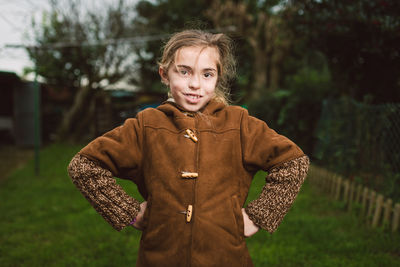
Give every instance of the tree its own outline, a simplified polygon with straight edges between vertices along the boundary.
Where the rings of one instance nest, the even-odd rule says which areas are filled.
[[[207,14],[217,28],[222,28],[230,26],[234,26],[235,30],[234,36],[244,39],[248,50],[246,54],[251,57],[252,64],[251,68],[252,72],[250,89],[247,95],[250,101],[257,99],[265,92],[278,90],[281,82],[281,67],[286,56],[291,47],[292,40],[290,31],[286,27],[277,10],[281,8],[284,1],[247,1],[219,0],[214,2],[210,9],[208,9]]]
[[[374,103],[400,101],[400,30],[400,2],[395,0],[362,0],[350,1],[328,0],[297,0],[290,3],[291,8],[285,13],[286,20],[290,22],[298,38],[307,38],[309,48],[323,52],[328,58],[333,80],[340,94],[350,96],[361,101],[372,98]]]
[[[102,5],[101,9],[85,6],[78,0],[68,1],[60,1],[52,0],[51,5],[51,12],[43,14],[42,20],[39,24],[33,21],[33,37],[36,45],[28,49],[29,55],[35,64],[35,70],[47,83],[69,87],[75,94],[73,103],[60,125],[58,133],[61,139],[79,137],[91,122],[94,114],[94,99],[93,94],[108,85],[116,82],[127,76],[132,70],[131,48],[129,43],[124,42],[123,38],[128,36],[132,33],[131,22],[133,11],[123,0],[107,5]]]
[[[213,26],[210,20],[204,16],[203,12],[211,4],[212,0],[197,0],[193,1],[177,0],[164,0],[148,1],[142,0],[137,3],[136,8],[137,15],[134,20],[135,29],[137,34],[143,36],[150,36],[149,41],[143,43],[139,46],[134,47],[135,54],[137,55],[136,63],[139,67],[140,74],[132,81],[140,87],[152,91],[165,92],[166,88],[160,83],[160,78],[158,74],[157,60],[161,57],[161,48],[163,41],[167,40],[170,34],[188,28],[212,29]]]
[[[242,103],[250,99],[255,99],[265,91],[278,89],[281,81],[280,71],[285,57],[290,48],[290,32],[284,28],[283,22],[273,9],[279,6],[282,1],[278,0],[270,1],[236,1],[230,0],[222,1],[193,1],[171,0],[159,0],[157,1],[140,1],[136,7],[138,15],[135,20],[138,31],[143,33],[159,35],[172,33],[183,29],[192,27],[219,32],[225,32],[232,36],[237,46],[237,55],[240,63],[238,67],[238,79],[232,87],[234,95]],[[160,55],[160,42],[149,42],[140,47],[136,52],[139,56],[138,63],[141,67],[142,80],[136,82],[154,90],[163,90],[159,83],[153,83],[159,80],[154,63]]]

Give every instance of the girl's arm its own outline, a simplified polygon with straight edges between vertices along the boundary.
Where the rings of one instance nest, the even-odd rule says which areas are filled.
[[[248,216],[255,224],[271,233],[275,231],[292,205],[307,174],[309,163],[308,157],[304,155],[298,158],[291,160],[271,169],[266,178],[266,184],[263,188],[259,197],[253,201],[249,203],[245,210]]]
[[[68,168],[69,174],[73,182],[98,213],[117,230],[119,231],[134,221],[140,210],[140,206],[139,202],[127,194],[116,182],[115,177],[132,180],[138,187],[140,193],[145,199],[147,195],[141,173],[142,147],[143,140],[142,123],[142,115],[140,112],[136,118],[126,120],[124,124],[95,139],[80,151],[71,161]],[[140,227],[140,219],[134,226]]]
[[[95,209],[109,223],[117,230],[119,231],[131,223],[137,216],[140,210],[140,203],[136,200],[128,195],[116,182],[111,172],[103,168],[93,161],[84,156],[77,154],[71,161],[68,167],[69,174],[73,182],[79,190]]]
[[[266,123],[249,115],[245,110],[241,119],[242,148],[243,154],[243,162],[247,170],[255,172],[261,169],[267,171],[266,184],[263,188],[261,193],[257,199],[249,203],[245,210],[246,214],[255,224],[271,233],[275,231],[294,201],[307,174],[309,163],[309,159],[296,144],[284,136],[277,133],[268,127]]]

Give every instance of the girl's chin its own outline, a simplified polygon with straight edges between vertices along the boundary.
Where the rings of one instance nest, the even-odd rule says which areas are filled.
[[[186,105],[182,105],[185,110],[192,112],[196,112],[202,108],[202,106],[198,104],[197,105],[191,104],[192,105],[187,104]]]
[[[177,101],[176,99],[175,101],[186,110],[188,111],[195,112],[201,109],[204,104],[205,104],[202,98],[196,99],[189,99],[185,97],[181,98]]]
[[[177,103],[180,104],[185,110],[193,112],[197,112],[199,110],[204,106],[202,102],[200,101],[201,102],[194,103],[190,103],[186,102],[182,103]]]

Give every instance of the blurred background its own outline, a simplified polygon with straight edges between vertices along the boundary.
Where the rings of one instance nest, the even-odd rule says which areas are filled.
[[[0,212],[0,265],[9,266],[75,265],[114,266],[134,265],[139,234],[132,229],[120,234],[114,233],[79,195],[67,179],[66,167],[73,155],[90,140],[117,126],[147,107],[156,107],[166,99],[166,88],[160,82],[157,63],[164,43],[173,32],[194,28],[212,32],[222,32],[234,39],[237,62],[237,78],[231,81],[232,104],[246,107],[251,114],[267,122],[270,127],[293,140],[310,156],[313,165],[334,176],[346,178],[351,184],[362,186],[392,201],[388,219],[376,230],[360,219],[359,212],[348,212],[348,204],[338,200],[331,200],[316,186],[306,184],[293,209],[278,232],[272,236],[259,233],[249,241],[249,248],[257,266],[400,266],[400,240],[396,216],[400,216],[400,209],[394,204],[400,202],[400,3],[396,0],[286,0],[208,1],[158,0],[149,1],[129,0],[22,0],[10,1],[0,0]],[[249,198],[256,197],[264,182],[262,176],[256,181]],[[132,185],[119,181],[133,195],[138,194]],[[87,248],[91,243],[96,240],[95,248]],[[369,195],[365,201],[375,203]],[[123,253],[116,249],[123,246]]]

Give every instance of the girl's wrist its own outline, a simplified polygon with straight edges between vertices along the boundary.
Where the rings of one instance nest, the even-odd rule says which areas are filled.
[[[130,225],[133,226],[135,224],[136,220],[137,217],[136,217],[131,221]]]

